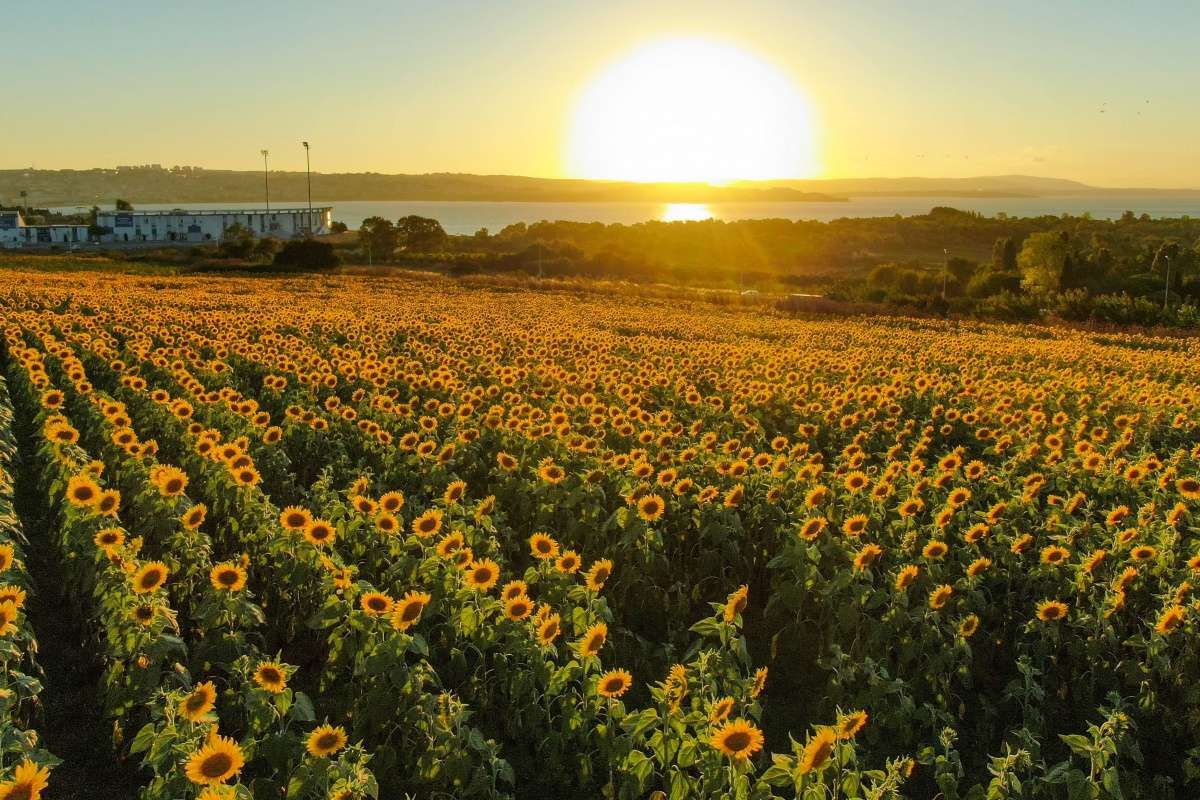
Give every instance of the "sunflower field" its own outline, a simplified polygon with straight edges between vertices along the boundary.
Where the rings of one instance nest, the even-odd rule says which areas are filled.
[[[151,800],[306,798],[796,798],[822,800],[1054,798],[1190,798],[1200,796],[1200,531],[1200,341],[1138,335],[895,318],[802,320],[699,303],[528,290],[467,288],[439,279],[166,277],[0,272],[0,656],[0,798],[54,797],[54,740],[40,737],[41,668],[26,598],[48,581],[66,588],[101,670],[94,695],[112,729],[103,744],[137,776],[126,795]],[[13,511],[14,483],[34,499],[37,526]]]

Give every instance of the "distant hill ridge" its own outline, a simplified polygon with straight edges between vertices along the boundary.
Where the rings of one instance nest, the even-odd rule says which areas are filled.
[[[388,174],[368,173],[313,173],[312,197],[323,202],[360,200],[578,202],[663,202],[838,201],[854,195],[1031,196],[1129,193],[1199,196],[1198,190],[1118,189],[1096,187],[1065,179],[1018,175],[942,178],[924,177],[747,181],[717,186],[701,183],[646,183],[454,173]],[[136,203],[224,203],[257,204],[263,200],[263,174],[259,171],[212,170],[195,167],[163,167],[155,165],[81,170],[0,169],[0,204],[18,204],[23,190],[30,206],[108,205],[117,197]],[[298,203],[307,198],[304,172],[271,171],[271,202]]]

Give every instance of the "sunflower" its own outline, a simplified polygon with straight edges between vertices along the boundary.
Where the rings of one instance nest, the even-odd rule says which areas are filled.
[[[585,582],[588,589],[595,592],[601,591],[611,574],[613,566],[612,561],[608,559],[601,559],[594,562],[585,575]]]
[[[100,488],[90,476],[81,474],[72,477],[68,482],[66,493],[68,501],[73,505],[79,507],[86,507],[94,505],[98,501],[100,494]]]
[[[506,601],[504,605],[504,614],[507,619],[514,621],[520,621],[529,617],[533,609],[533,604],[529,597],[525,595],[519,595]]]
[[[514,580],[505,584],[500,591],[500,600],[506,601],[528,594],[528,584],[522,580]]]
[[[386,511],[381,511],[376,516],[374,522],[376,529],[383,534],[389,535],[397,533],[401,527],[399,520],[394,514]]]
[[[832,728],[822,727],[817,730],[806,745],[797,768],[800,774],[804,775],[815,770],[819,771],[828,761],[834,750],[837,740],[837,734]]]
[[[206,681],[195,686],[192,692],[185,696],[178,705],[178,713],[191,722],[198,722],[215,707],[217,693],[214,684],[210,681]]]
[[[206,516],[207,510],[205,504],[195,504],[181,517],[181,523],[187,530],[196,530],[203,522]]]
[[[802,524],[797,533],[800,538],[806,541],[814,541],[826,527],[829,522],[823,517],[815,517],[808,519]]]
[[[443,495],[443,501],[448,505],[453,505],[458,503],[465,494],[466,484],[463,480],[457,480],[448,485]]]
[[[547,614],[537,623],[536,630],[536,636],[540,645],[545,646],[549,646],[557,638],[561,631],[561,620],[559,614]]]
[[[577,648],[581,657],[593,657],[598,655],[606,640],[608,631],[606,623],[600,622],[589,628],[582,638],[577,643]]]
[[[766,682],[768,675],[768,667],[764,666],[758,668],[755,672],[753,683],[750,690],[750,694],[751,698],[757,698],[764,691]]]
[[[894,586],[897,591],[903,591],[913,584],[919,575],[920,571],[920,566],[910,564],[901,568],[896,577],[894,582]]]
[[[102,529],[95,534],[93,541],[96,546],[107,550],[118,547],[125,542],[125,534],[122,529],[114,527]]]
[[[1186,477],[1176,481],[1176,488],[1183,497],[1192,500],[1200,499],[1200,479],[1193,477]]]
[[[862,571],[868,568],[883,555],[883,550],[879,545],[871,543],[864,546],[855,554],[853,561],[854,568],[858,571]]]
[[[178,497],[183,494],[188,484],[188,476],[181,470],[173,466],[166,465],[160,467],[153,475],[153,481],[163,497]]]
[[[843,483],[845,489],[852,493],[856,493],[862,490],[868,485],[869,481],[866,475],[860,471],[854,471],[847,474]]]
[[[979,557],[972,562],[967,568],[967,575],[970,577],[976,577],[984,572],[992,566],[992,559],[985,557]]]
[[[456,531],[442,537],[437,544],[435,549],[438,556],[444,559],[450,559],[465,543],[463,533]]]
[[[953,588],[948,584],[944,584],[937,587],[931,592],[928,600],[928,604],[931,609],[937,610],[943,607],[953,592]]]
[[[624,669],[617,669],[606,672],[597,679],[597,692],[602,696],[608,698],[618,698],[625,694],[632,684],[632,675]]]
[[[245,587],[247,580],[247,571],[238,564],[230,562],[225,562],[215,565],[210,572],[210,581],[213,588],[219,591],[237,592]]]
[[[928,560],[939,561],[943,559],[949,549],[945,542],[934,540],[926,544],[922,551],[923,556]]]
[[[378,503],[380,509],[387,512],[394,514],[400,510],[405,503],[405,498],[402,492],[396,491],[389,491],[380,497]]]
[[[1133,548],[1130,552],[1131,558],[1135,561],[1149,561],[1156,557],[1157,553],[1156,549],[1152,546],[1148,545],[1141,545]]]
[[[304,531],[313,520],[311,513],[306,509],[295,506],[288,506],[280,512],[279,520],[281,527],[290,532],[299,532]]]
[[[468,586],[479,591],[486,591],[492,588],[498,582],[500,575],[499,565],[491,559],[474,560],[466,572],[466,581]]]
[[[735,591],[729,595],[724,606],[723,614],[725,622],[731,623],[741,615],[747,606],[748,600],[748,586],[743,584]]]
[[[167,578],[169,571],[166,565],[159,561],[152,561],[144,564],[134,573],[131,579],[133,591],[138,594],[145,594],[156,590],[164,584]]]
[[[1055,600],[1047,600],[1038,604],[1036,612],[1038,619],[1044,622],[1050,622],[1059,620],[1065,618],[1068,612],[1068,607],[1065,603]]]
[[[712,734],[709,742],[712,747],[736,761],[745,760],[755,753],[762,749],[764,742],[763,734],[757,727],[743,719],[739,718],[723,725]]]
[[[140,604],[133,609],[130,613],[130,617],[135,621],[144,626],[148,626],[155,620],[157,613],[157,609],[153,606],[144,604]]]
[[[1050,565],[1058,565],[1066,562],[1070,555],[1070,551],[1063,547],[1055,545],[1044,547],[1041,552],[1040,559],[1042,563]]]
[[[376,617],[383,616],[391,612],[394,602],[391,597],[384,593],[376,591],[370,591],[363,594],[360,598],[360,607],[364,612],[370,616]]]
[[[1155,631],[1163,635],[1168,635],[1174,632],[1183,625],[1186,618],[1187,610],[1185,606],[1176,604],[1169,607],[1161,614],[1155,626]]]
[[[439,509],[429,509],[418,516],[411,522],[411,530],[418,538],[425,539],[437,534],[440,529],[442,524],[443,512]]]
[[[558,484],[564,479],[566,474],[562,467],[551,463],[539,467],[537,474],[543,481],[552,484]]]
[[[980,621],[976,614],[971,614],[962,620],[958,628],[959,635],[964,638],[970,638],[978,629]]]
[[[0,585],[0,603],[10,602],[18,609],[22,608],[25,603],[27,595],[25,590],[17,586],[9,584]]]
[[[578,554],[572,550],[567,550],[562,553],[555,562],[556,569],[560,572],[566,574],[572,574],[578,571],[581,565],[581,560]]]
[[[709,724],[716,725],[722,723],[729,717],[732,712],[735,702],[733,698],[725,697],[714,702],[711,707],[709,713]]]
[[[17,630],[16,621],[19,615],[19,609],[15,602],[11,600],[0,602],[0,636],[7,636]]]
[[[121,495],[119,491],[115,489],[108,489],[101,492],[94,506],[94,511],[102,516],[112,517],[116,517],[120,507]]]
[[[531,552],[534,557],[541,560],[547,560],[555,558],[559,552],[559,543],[545,533],[535,533],[530,537],[529,542]]]
[[[323,546],[333,542],[337,534],[336,529],[331,522],[321,519],[312,519],[304,529],[304,536],[307,541],[316,546]]]
[[[838,739],[853,739],[865,727],[869,720],[868,714],[864,711],[856,711],[842,716],[837,720],[836,733]]]
[[[361,514],[369,515],[375,512],[377,508],[377,503],[370,498],[359,494],[356,494],[351,497],[351,504],[356,511]]]
[[[657,495],[649,494],[639,499],[637,503],[637,509],[638,515],[644,522],[652,522],[658,520],[663,514],[665,510],[665,503],[662,498]]]
[[[506,472],[512,472],[516,470],[519,465],[518,459],[507,453],[502,451],[497,453],[496,460],[500,469]]]
[[[409,591],[400,599],[395,601],[391,615],[391,623],[393,628],[403,632],[418,622],[426,605],[431,601],[432,597],[429,593],[416,591]]]
[[[187,759],[185,770],[186,776],[191,782],[202,785],[222,784],[239,773],[245,762],[243,753],[240,747],[232,738],[219,736],[214,733],[210,735],[205,745]]]
[[[261,475],[255,467],[251,466],[243,466],[232,471],[231,473],[234,480],[239,486],[247,487],[257,485],[261,480]]]
[[[315,757],[328,757],[344,747],[347,742],[347,734],[341,726],[332,726],[327,724],[314,729],[307,738],[306,748],[308,753]]]
[[[26,758],[16,768],[10,780],[0,784],[0,800],[40,800],[43,790],[48,786],[50,770]]]
[[[277,694],[282,692],[287,686],[287,673],[285,667],[279,662],[262,662],[257,666],[253,678],[256,684],[261,688],[271,693]]]
[[[855,515],[846,519],[842,526],[842,531],[845,535],[853,537],[859,537],[865,532],[869,519],[866,515]]]

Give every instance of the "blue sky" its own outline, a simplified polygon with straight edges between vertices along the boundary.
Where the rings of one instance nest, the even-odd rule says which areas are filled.
[[[630,50],[658,39],[692,35],[730,43],[767,61],[790,78],[810,101],[820,153],[820,174],[833,177],[1026,173],[1073,178],[1103,185],[1200,186],[1200,107],[1193,82],[1200,73],[1200,4],[1180,2],[1124,4],[1092,2],[820,2],[767,0],[664,2],[307,2],[303,0],[205,3],[80,1],[20,4],[6,9],[0,65],[11,80],[0,139],[0,167],[81,167],[150,162],[255,169],[260,148],[269,146],[280,169],[302,167],[301,138],[313,141],[314,167],[326,171],[457,171],[563,176],[573,106],[587,83]]]

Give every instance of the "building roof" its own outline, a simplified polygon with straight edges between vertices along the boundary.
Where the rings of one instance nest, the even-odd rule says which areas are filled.
[[[190,210],[186,209],[139,210],[129,211],[108,210],[99,212],[101,216],[112,216],[118,214],[130,214],[136,216],[159,216],[172,215],[203,216],[207,215],[218,216],[254,214],[306,214],[311,210],[305,207],[281,207],[268,209],[262,208],[241,208]],[[332,210],[332,206],[315,206],[311,209],[312,213],[319,213]]]

